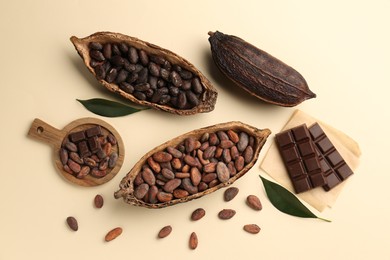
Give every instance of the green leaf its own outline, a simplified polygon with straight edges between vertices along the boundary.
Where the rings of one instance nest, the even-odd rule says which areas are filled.
[[[148,108],[141,109],[137,109],[127,105],[117,102],[99,98],[92,98],[94,99],[85,100],[75,99],[78,101],[88,110],[93,113],[103,116],[108,117],[118,117],[127,115],[141,111],[146,109]]]
[[[317,216],[310,211],[306,206],[302,204],[300,200],[293,194],[289,191],[280,185],[276,183],[269,181],[261,176],[259,175],[263,183],[266,192],[269,199],[274,206],[279,210],[287,214],[299,217],[306,218],[317,218],[328,222],[332,221]]]

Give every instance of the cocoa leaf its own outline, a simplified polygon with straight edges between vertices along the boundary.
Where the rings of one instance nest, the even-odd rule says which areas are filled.
[[[266,192],[269,199],[274,206],[280,211],[287,214],[294,216],[305,218],[317,218],[324,221],[331,222],[331,220],[325,219],[317,216],[313,213],[304,205],[301,202],[296,196],[286,189],[280,185],[276,183],[270,181],[266,179],[259,175],[263,183]]]
[[[108,117],[118,117],[127,115],[135,113],[149,108],[138,109],[118,102],[99,98],[94,98],[92,99],[85,100],[75,99],[78,101],[88,110],[93,113],[103,116]]]

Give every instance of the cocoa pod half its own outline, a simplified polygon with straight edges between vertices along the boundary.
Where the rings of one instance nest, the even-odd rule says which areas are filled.
[[[179,136],[160,145],[148,152],[137,162],[126,176],[122,180],[119,185],[119,190],[113,194],[116,199],[123,198],[124,201],[129,204],[153,209],[162,208],[202,197],[219,189],[230,185],[247,173],[257,161],[260,151],[271,133],[270,129],[258,129],[252,126],[236,121],[223,123],[194,130]],[[149,158],[156,154],[161,154],[161,152],[170,151],[177,149],[187,153],[184,143],[189,139],[193,139],[202,143],[207,143],[216,144],[210,136],[217,136],[218,133],[230,131],[234,131],[239,134],[241,140],[248,138],[247,147],[253,149],[253,155],[250,161],[237,171],[231,172],[229,178],[218,179],[216,173],[214,180],[206,180],[205,175],[207,175],[206,166],[201,163],[197,156],[198,153],[194,150],[180,158],[181,164],[186,165],[179,169],[175,169],[172,165],[176,158],[172,159],[171,163],[164,162],[160,163],[158,170],[164,167],[168,167],[176,176],[174,180],[180,181],[180,185],[172,192],[166,190],[157,192],[157,201],[147,189],[150,185],[143,181],[138,181],[142,176],[145,169],[151,169]],[[201,182],[195,181],[189,177],[183,179],[177,175],[184,173],[187,166],[198,171],[203,176]],[[163,185],[169,184],[172,180],[167,179],[160,171],[153,170],[156,177],[156,184],[149,187],[153,187],[157,190],[164,189],[164,186],[156,187],[161,181]],[[213,153],[211,160],[219,160],[219,164],[223,163],[224,158]],[[231,161],[225,163],[230,165],[235,163]],[[228,171],[228,168],[223,167],[222,171]],[[218,164],[215,162],[209,162],[209,164]],[[185,158],[193,158],[189,161]],[[143,189],[143,193],[138,192]],[[183,195],[177,196],[178,193]]]
[[[239,86],[250,94],[264,101],[269,103],[287,107],[291,107],[299,104],[305,100],[316,97],[316,94],[311,91],[302,75],[294,69],[283,62],[251,44],[236,36],[224,34],[218,31],[214,32],[209,32],[209,39],[213,60],[222,73]]]
[[[173,52],[137,38],[118,33],[108,32],[98,32],[83,38],[72,36],[70,39],[87,68],[104,87],[111,91],[120,95],[134,103],[159,110],[181,115],[190,115],[203,112],[209,112],[214,109],[217,97],[217,91],[206,77],[190,62]]]

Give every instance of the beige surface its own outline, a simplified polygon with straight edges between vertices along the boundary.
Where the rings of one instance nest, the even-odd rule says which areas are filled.
[[[390,146],[389,138],[382,138],[388,131],[390,109],[388,105],[390,56],[389,15],[390,1],[327,1],[320,4],[316,1],[147,1],[23,1],[17,0],[0,2],[1,58],[1,108],[2,128],[0,138],[1,149],[0,216],[0,259],[141,259],[244,259],[299,259],[389,259],[390,224],[388,150]],[[283,127],[296,109],[267,105],[245,94],[224,78],[212,62],[207,32],[211,30],[217,30],[243,38],[291,65],[303,74],[317,98],[300,104],[297,108],[349,135],[358,142],[362,151],[361,162],[353,179],[346,185],[332,208],[316,214],[333,220],[329,223],[313,219],[299,219],[280,213],[268,201],[258,175],[265,174],[260,168],[260,163],[272,142],[267,142],[255,167],[235,184],[241,191],[231,203],[222,202],[223,189],[196,201],[160,210],[150,210],[128,206],[112,197],[121,179],[141,156],[160,143],[196,128],[226,121],[239,120],[260,128],[269,128],[275,133]],[[151,110],[120,118],[103,118],[120,132],[126,147],[125,163],[115,178],[102,186],[87,188],[69,184],[57,172],[51,159],[52,147],[26,137],[33,118],[39,118],[59,129],[76,119],[92,115],[75,100],[100,97],[123,101],[104,90],[86,69],[69,40],[72,35],[82,37],[101,30],[116,31],[143,39],[171,50],[191,61],[213,82],[219,92],[216,109],[211,113],[182,117]],[[244,200],[248,194],[259,195],[264,209],[258,213],[246,207]],[[230,221],[220,221],[216,215],[222,208],[234,208],[238,213]],[[106,232],[117,226],[123,227],[123,235],[109,243],[103,241]],[[64,223],[68,215],[74,215],[79,221],[79,232],[71,232]],[[190,213],[199,206],[208,212],[203,219],[195,223],[189,220]],[[263,229],[257,236],[243,232],[242,225],[255,222]],[[173,226],[172,234],[164,240],[155,239],[160,228],[169,224]],[[199,245],[195,252],[188,249],[188,239],[193,230],[198,233]],[[102,209],[93,209],[92,202],[96,193],[102,194],[107,202]]]

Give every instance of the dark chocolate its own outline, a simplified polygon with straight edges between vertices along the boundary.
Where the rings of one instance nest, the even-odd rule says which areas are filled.
[[[90,149],[92,153],[96,153],[100,148],[101,150],[100,142],[99,144],[98,137],[96,136],[92,136],[94,137],[88,138],[88,144]]]
[[[83,157],[87,157],[91,155],[91,153],[88,147],[87,141],[84,140],[84,141],[79,142],[78,144],[78,148],[80,156],[83,158]]]
[[[302,125],[292,128],[276,134],[276,142],[289,175],[296,193],[300,193],[311,189],[317,187],[325,185],[326,181],[323,175],[318,156],[317,156],[314,143],[312,141],[306,125],[302,123]]]
[[[76,132],[69,134],[69,138],[72,142],[76,143],[85,139],[85,135],[84,131],[79,131],[77,132]]]
[[[97,126],[92,127],[86,130],[85,133],[86,131],[86,136],[89,138],[95,136],[100,136],[102,134],[101,127],[97,125]]]
[[[353,174],[352,170],[347,164],[325,133],[318,123],[314,123],[309,129],[310,134],[312,139],[314,143],[319,157],[322,170],[324,175],[327,182],[323,187],[327,192],[333,188]]]

